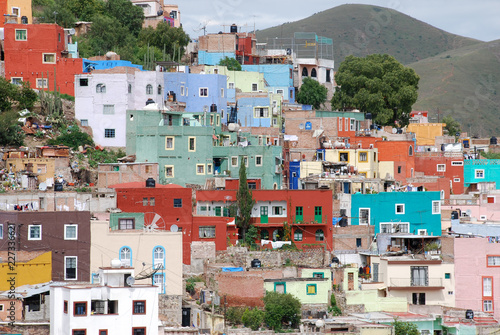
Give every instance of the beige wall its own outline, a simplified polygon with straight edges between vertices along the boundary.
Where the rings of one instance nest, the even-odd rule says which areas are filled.
[[[431,146],[435,145],[435,138],[438,136],[443,136],[443,127],[446,125],[443,123],[434,123],[420,124],[414,123],[416,124],[409,124],[407,130],[409,132],[415,133],[417,146]]]
[[[112,185],[123,183],[136,182],[144,182],[151,177],[159,184],[159,170],[158,163],[134,163],[130,164],[124,163],[117,163],[115,164],[100,164],[98,168],[98,181],[97,186],[100,188],[107,188]]]
[[[13,12],[12,8],[15,7],[15,8],[19,8],[20,12],[20,16],[17,19],[17,23],[21,25],[21,18],[22,16],[26,16],[28,20],[28,24],[32,24],[32,1],[30,0],[9,0],[7,4],[7,14],[12,14]],[[4,20],[3,16],[1,19]]]
[[[38,182],[45,182],[47,178],[53,178],[55,174],[55,158],[8,158],[6,161],[6,166],[9,171],[16,172],[23,171],[27,170],[27,165],[32,164],[30,171],[38,175]]]
[[[105,267],[109,266],[112,259],[118,259],[120,248],[124,246],[130,247],[132,251],[132,263],[136,277],[144,268],[152,267],[153,257],[153,248],[156,246],[161,246],[165,248],[165,286],[167,295],[182,295],[182,232],[154,232],[146,233],[141,230],[124,232],[118,231],[109,231],[109,221],[91,221],[91,238],[92,242],[91,249],[91,272],[96,272],[101,267]],[[139,280],[136,283],[149,283],[151,279]],[[144,262],[146,266],[141,265]]]
[[[390,176],[390,178],[394,178],[394,162],[392,161],[382,161],[378,163],[379,167],[379,170],[380,178],[386,178],[386,176]]]

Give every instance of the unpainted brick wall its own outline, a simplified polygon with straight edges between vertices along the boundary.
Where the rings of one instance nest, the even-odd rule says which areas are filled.
[[[182,296],[169,295],[165,295],[161,294],[163,295],[159,295],[159,307],[158,312],[159,320],[164,321],[165,325],[173,327],[182,325]]]

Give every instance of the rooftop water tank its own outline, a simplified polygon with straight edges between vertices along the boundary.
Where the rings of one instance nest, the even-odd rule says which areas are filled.
[[[150,177],[150,179],[149,177],[146,181],[146,187],[150,188],[154,188],[155,186],[155,181],[154,179]]]
[[[253,259],[251,262],[251,267],[254,268],[261,268],[261,261],[257,259]]]

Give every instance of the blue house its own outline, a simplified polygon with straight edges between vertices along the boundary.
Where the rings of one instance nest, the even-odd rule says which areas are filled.
[[[227,100],[226,83],[227,79],[225,75],[211,74],[195,74],[191,73],[167,72],[165,75],[165,100],[170,95],[175,94],[175,99],[186,104],[186,111],[191,112],[204,112],[206,107],[208,112],[218,112],[221,116],[221,120],[224,124],[227,119]]]
[[[290,161],[289,164],[289,189],[296,190],[298,189],[298,183],[300,175],[300,161],[294,160],[296,161]]]
[[[282,94],[283,96],[283,100],[291,103],[295,103],[295,90],[293,82],[293,65],[289,64],[260,64],[258,65],[242,65],[242,70],[244,71],[259,72],[264,74],[264,78],[268,86],[268,91],[273,93]]]
[[[466,188],[473,184],[491,182],[496,182],[496,189],[500,189],[500,159],[472,159],[470,160],[464,160],[464,187]]]
[[[411,234],[441,236],[441,209],[440,192],[384,192],[376,194],[365,194],[357,193],[352,195],[351,200],[351,214],[350,225],[373,225],[375,228],[375,234],[380,233],[406,233]]]
[[[270,100],[266,93],[264,97],[250,97],[242,98],[238,99],[238,120],[243,127],[271,127],[272,111]]]
[[[236,58],[236,54],[233,52],[208,52],[203,50],[199,50],[198,53],[198,64],[209,65],[215,65],[219,64],[220,61],[226,57],[231,58]]]

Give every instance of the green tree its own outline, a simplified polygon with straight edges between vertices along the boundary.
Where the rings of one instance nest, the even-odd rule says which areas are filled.
[[[298,102],[302,104],[312,105],[315,109],[319,109],[322,104],[326,101],[328,91],[326,87],[322,85],[317,81],[313,79],[307,77],[303,79],[303,83],[300,88],[298,92],[296,97]]]
[[[51,2],[47,1],[47,4],[38,11],[34,11],[32,16],[35,16],[40,23],[53,23],[57,22],[57,24],[65,28],[74,28],[74,25],[77,20],[76,16],[66,4],[65,0],[58,0]]]
[[[16,99],[19,103],[19,106],[18,106],[20,110],[27,109],[29,110],[32,109],[35,103],[38,99],[38,95],[35,91],[31,89],[30,84],[29,82],[23,82],[21,86],[19,88],[18,86],[18,91],[16,95]]]
[[[82,132],[78,127],[74,125],[67,128],[65,133],[60,135],[57,137],[48,141],[48,145],[64,145],[76,150],[79,146],[90,145],[94,144],[91,136],[86,133]]]
[[[226,66],[228,70],[233,71],[240,71],[242,70],[242,66],[241,65],[235,58],[225,56],[227,57],[225,57],[219,61],[218,65],[225,66]]]
[[[0,112],[8,111],[12,109],[12,106],[15,99],[16,91],[16,86],[12,84],[6,79],[4,77],[0,77]]]
[[[291,328],[295,328],[300,324],[301,310],[301,305],[300,301],[290,294],[284,294],[276,292],[272,292],[268,291],[263,299],[265,306],[265,321],[270,328],[276,331],[280,331],[285,323],[285,325],[291,324]]]
[[[411,110],[418,97],[418,87],[419,77],[413,69],[404,66],[393,57],[388,55],[373,54],[363,57],[348,56],[341,64],[335,78],[338,86],[331,101],[332,107],[340,110],[351,109],[358,109],[364,113],[371,112],[375,123],[383,125],[397,125],[404,126],[408,124]]]
[[[148,45],[157,48],[161,55],[164,50],[166,55],[170,55],[173,61],[175,51],[175,58],[184,54],[185,48],[188,44],[190,40],[189,35],[185,33],[183,29],[172,27],[166,22],[160,22],[155,28],[149,27],[141,30],[138,40],[141,46],[144,50]],[[146,51],[142,51],[143,54]]]
[[[142,24],[144,20],[144,13],[141,7],[133,5],[130,0],[108,0],[104,2],[104,11],[108,16],[116,18],[120,23],[120,25],[128,29],[129,32],[135,36],[138,35],[142,28]]]
[[[17,121],[19,117],[18,112],[14,111],[5,111],[0,114],[0,145],[5,145],[22,146],[24,141],[25,135]]]
[[[238,209],[238,213],[236,221],[237,225],[240,229],[242,236],[243,241],[245,241],[245,237],[248,230],[250,226],[251,212],[255,202],[253,198],[252,193],[248,186],[247,180],[246,169],[244,158],[242,158],[240,167],[239,172],[239,188],[236,197],[236,201]]]
[[[243,314],[242,319],[242,321],[245,327],[249,327],[250,328],[254,331],[259,330],[259,329],[262,324],[264,320],[264,312],[257,308],[255,308],[251,310],[247,308]]]
[[[409,322],[405,322],[399,321],[396,318],[392,324],[394,328],[394,334],[397,335],[419,335],[419,333],[417,325],[413,323]]]
[[[450,115],[446,115],[448,116],[443,117],[442,122],[446,124],[445,129],[448,130],[448,134],[451,136],[456,136],[456,133],[460,133],[461,129],[461,126],[459,122],[453,119],[454,118]]]

